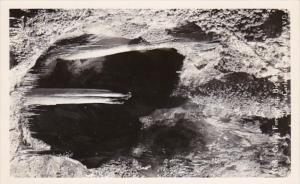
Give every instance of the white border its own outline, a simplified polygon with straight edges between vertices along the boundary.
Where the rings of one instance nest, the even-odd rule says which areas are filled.
[[[132,184],[139,183],[170,183],[174,184],[191,183],[204,183],[208,184],[212,183],[249,184],[247,183],[276,184],[300,184],[300,165],[299,161],[300,157],[299,150],[300,145],[299,126],[300,115],[299,100],[300,90],[299,86],[300,72],[299,45],[300,41],[299,36],[299,28],[300,18],[299,10],[300,2],[295,0],[279,0],[275,1],[271,0],[259,1],[232,0],[190,1],[108,1],[87,1],[78,0],[58,1],[54,0],[50,1],[27,1],[23,0],[7,1],[0,0],[0,17],[1,21],[0,32],[1,47],[0,72],[0,91],[1,96],[0,101],[0,128],[0,137],[1,155],[0,165],[1,176],[0,184],[13,183],[53,183],[72,183],[72,184],[85,182],[90,183],[128,183]],[[292,126],[291,130],[292,138],[292,158],[291,173],[288,177],[282,178],[191,178],[119,178],[73,178],[66,179],[56,178],[48,178],[28,179],[16,178],[9,176],[9,131],[8,133],[9,125],[9,58],[9,16],[8,12],[9,8],[63,8],[67,9],[86,8],[165,8],[190,8],[194,9],[199,8],[203,9],[216,8],[268,8],[289,9],[291,17],[291,68],[292,106]]]

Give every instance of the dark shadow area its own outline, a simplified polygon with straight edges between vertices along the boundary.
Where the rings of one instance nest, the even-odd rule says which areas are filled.
[[[121,105],[95,104],[83,104],[77,105],[74,104],[70,105],[40,106],[31,111],[38,115],[34,116],[30,122],[30,128],[33,137],[40,139],[51,146],[51,151],[45,153],[64,154],[71,153],[71,157],[80,161],[88,167],[95,167],[112,158],[122,155],[126,156],[129,152],[132,146],[135,145],[138,139],[141,125],[137,117],[128,112],[128,107]]]
[[[37,87],[42,88],[78,88],[101,89],[107,89],[113,91],[126,93],[131,92],[132,96],[131,102],[134,103],[158,105],[165,102],[178,82],[178,75],[177,71],[181,71],[182,63],[184,57],[174,49],[165,48],[167,49],[157,49],[145,51],[133,51],[116,54],[100,58],[87,59],[70,61],[59,59],[55,60],[56,64],[54,68],[49,68],[53,70],[49,76],[42,77],[38,80]]]
[[[241,19],[240,23],[237,24],[237,28],[244,34],[245,34],[244,38],[248,41],[264,41],[265,38],[275,38],[281,35],[284,26],[289,24],[289,16],[285,11],[276,9],[274,9],[270,11],[272,12],[267,12],[267,10],[263,10],[262,12],[257,12],[255,17]],[[265,14],[269,14],[268,18],[264,21],[264,16]],[[263,20],[263,23],[259,23],[262,22]]]
[[[166,126],[156,125],[147,130],[146,130],[148,134],[154,135],[153,142],[153,146],[152,144],[151,149],[155,155],[162,155],[166,157],[173,155],[176,153],[189,153],[189,151],[193,148],[192,144],[199,140],[200,140],[202,145],[199,146],[201,147],[206,144],[204,144],[201,134],[197,131],[198,129],[195,124],[195,122],[191,122],[190,120],[179,118],[174,126]]]
[[[281,136],[290,135],[291,133],[291,126],[290,128],[291,122],[291,115],[287,115],[276,119],[274,118],[268,119],[270,118],[265,118],[257,116],[252,117],[243,119],[243,123],[248,123],[259,124],[261,131],[265,134],[272,135],[275,133],[280,133]]]
[[[9,53],[10,61],[9,68],[11,69],[12,68],[18,64],[16,58],[16,57],[13,52],[11,52]]]
[[[288,18],[288,14],[281,10],[273,10],[270,14],[268,18],[262,26],[262,28],[264,32],[268,38],[274,38],[280,36],[281,32],[282,34],[283,22],[287,20],[283,20]]]
[[[67,61],[60,59],[56,60],[55,68],[49,68],[52,70],[51,74],[39,79],[36,87],[43,88],[49,88],[53,89],[57,88],[78,89],[104,89],[117,92],[130,92],[132,97],[123,104],[119,105],[99,104],[68,104],[49,106],[42,106],[32,107],[31,110],[36,115],[31,117],[30,124],[30,129],[32,136],[45,142],[51,146],[51,150],[42,153],[45,154],[63,154],[70,153],[72,158],[79,160],[89,168],[99,167],[103,163],[113,158],[121,156],[130,156],[132,147],[138,143],[141,139],[141,124],[138,119],[142,116],[149,114],[154,110],[158,108],[169,108],[177,106],[185,102],[185,99],[178,97],[170,97],[179,80],[178,73],[181,69],[184,56],[180,55],[175,49],[157,49],[146,51],[134,51],[121,53],[100,58]],[[175,127],[160,133],[155,141],[159,143],[159,139],[166,139],[160,144],[155,144],[159,147],[153,147],[156,154],[161,154],[159,151],[160,147],[166,147],[167,155],[170,156],[184,149],[191,136],[189,131],[181,132],[185,129]]]
[[[178,117],[180,118],[172,120],[174,124],[172,125],[163,122],[169,120],[163,120],[152,126],[146,129],[143,129],[141,133],[139,144],[143,145],[143,149],[136,152],[134,156],[141,164],[146,166],[151,165],[153,169],[157,166],[161,165],[166,158],[170,158],[175,155],[179,156],[183,156],[188,154],[195,149],[200,150],[205,150],[206,148],[205,138],[204,137],[196,126],[197,122],[193,122],[190,120]]]
[[[195,23],[193,22],[187,22],[184,24],[179,26],[172,29],[166,29],[166,32],[171,35],[178,38],[185,39],[193,41],[217,41],[218,37],[218,35],[217,34],[213,32],[209,32],[207,33],[201,29],[202,28]]]
[[[39,13],[39,10],[37,9],[10,9],[9,12],[9,18],[10,16],[9,25],[11,27],[18,27],[18,24],[22,24],[23,22],[23,26],[25,24],[28,18],[31,18],[35,16]]]
[[[282,151],[283,154],[289,157],[291,156],[291,138],[290,140],[291,132],[291,115],[289,114],[276,119],[274,118],[267,118],[256,116],[246,118],[242,119],[242,123],[250,124],[248,123],[250,123],[259,125],[261,132],[270,136],[272,136],[276,133],[277,133],[281,136],[288,136],[280,139],[278,145],[279,151]],[[286,166],[290,164],[291,163],[287,163],[283,162],[284,163],[279,163]],[[261,160],[262,164],[263,163],[267,161]]]
[[[40,13],[52,13],[58,11],[55,9],[10,9],[9,12],[10,21],[9,22],[10,27],[18,27],[17,24],[22,23],[24,25],[26,25],[28,18],[32,18],[36,16]]]

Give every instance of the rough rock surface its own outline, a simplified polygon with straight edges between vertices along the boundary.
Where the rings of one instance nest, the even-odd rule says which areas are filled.
[[[90,10],[14,10],[11,14],[10,30],[11,74],[11,94],[10,135],[11,175],[17,177],[94,177],[107,176],[120,177],[171,176],[182,177],[194,176],[201,177],[238,176],[283,177],[288,175],[290,171],[290,52],[289,13],[285,10],[190,10],[186,9],[152,10],[148,9],[134,10],[109,10]],[[36,66],[42,65],[51,66],[58,57],[77,61],[72,69],[84,70],[95,65],[83,65],[77,57],[87,52],[79,46],[86,45],[90,48],[100,44],[103,50],[130,44],[124,51],[141,50],[151,50],[159,48],[172,48],[185,57],[179,76],[178,83],[170,96],[186,99],[175,105],[146,109],[138,119],[141,124],[137,141],[125,155],[115,155],[98,166],[98,164],[103,158],[99,156],[91,157],[85,162],[79,162],[73,158],[72,153],[50,153],[51,145],[33,136],[30,126],[32,111],[24,106],[24,94],[36,85],[39,77],[30,72]],[[272,126],[279,117],[279,130],[273,131]],[[88,168],[82,163],[96,163],[97,167]],[[119,39],[106,41],[107,37]]]

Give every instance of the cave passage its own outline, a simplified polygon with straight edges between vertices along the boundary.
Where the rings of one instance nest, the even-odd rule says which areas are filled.
[[[51,74],[40,78],[37,83],[37,88],[47,89],[98,89],[124,93],[131,93],[131,97],[122,104],[103,104],[99,103],[85,104],[68,104],[31,106],[30,109],[35,115],[30,120],[30,129],[32,136],[43,141],[51,146],[51,150],[43,153],[60,154],[70,154],[72,158],[79,160],[89,168],[99,167],[103,163],[113,158],[121,156],[130,156],[130,152],[133,146],[137,144],[141,135],[141,124],[139,117],[144,116],[152,112],[158,108],[167,108],[179,105],[185,99],[170,97],[178,82],[179,78],[178,73],[181,69],[183,62],[184,56],[180,54],[173,48],[164,48],[144,51],[131,51],[97,58],[74,60],[57,59],[54,67],[49,69]],[[172,149],[177,150],[181,144],[174,143]],[[36,67],[34,72],[39,73]]]

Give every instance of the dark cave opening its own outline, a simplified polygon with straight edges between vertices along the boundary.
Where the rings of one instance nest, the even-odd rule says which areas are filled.
[[[119,92],[131,93],[131,98],[123,104],[74,104],[44,105],[33,106],[29,108],[35,114],[30,121],[29,127],[33,137],[41,140],[51,146],[51,150],[42,153],[45,154],[61,154],[70,153],[72,158],[78,160],[90,168],[98,167],[105,162],[111,159],[121,156],[130,156],[132,147],[137,144],[141,135],[141,123],[138,118],[149,114],[158,108],[168,108],[176,106],[184,102],[184,99],[179,97],[170,97],[179,80],[178,73],[181,69],[184,57],[174,49],[165,48],[143,51],[133,51],[116,54],[98,58],[75,60],[69,60],[57,59],[54,68],[50,68],[52,74],[45,76],[41,76],[37,83],[37,88],[50,89],[64,88],[71,89],[102,89]],[[170,145],[168,149],[169,155],[174,154],[182,144],[177,144],[174,141],[174,146]],[[177,132],[173,130],[166,131],[166,135],[161,137],[174,137]],[[37,68],[34,71],[38,73]]]
[[[142,51],[130,51],[98,58],[74,60],[70,61],[69,60],[57,59],[54,67],[48,70],[52,70],[51,75],[43,76],[38,80],[37,88],[76,88],[99,89],[105,89],[118,92],[131,93],[134,99],[133,101],[137,102],[156,105],[164,102],[169,97],[179,80],[178,71],[180,71],[183,63],[184,56],[178,53],[176,49],[170,48],[161,48],[163,49],[158,49]],[[35,68],[35,72],[39,70]]]

